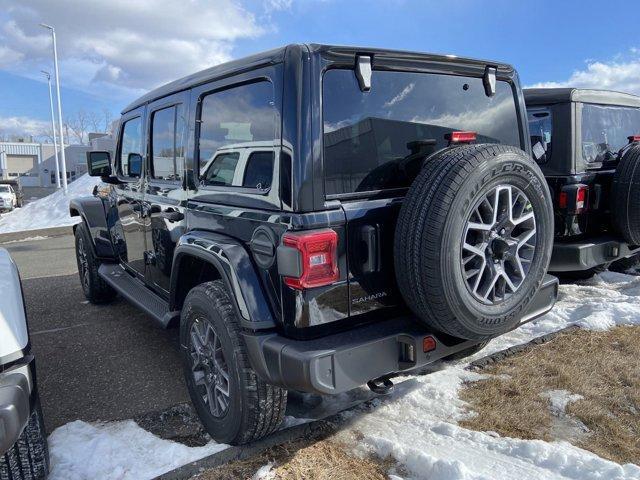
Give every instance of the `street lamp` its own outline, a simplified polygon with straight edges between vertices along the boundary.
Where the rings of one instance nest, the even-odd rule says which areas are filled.
[[[55,174],[56,183],[58,190],[61,186],[60,180],[59,165],[58,152],[55,121],[54,111],[52,90],[51,85],[51,76],[49,72],[43,70],[42,73],[46,76],[48,83],[50,103],[51,121],[52,126],[53,138],[55,157],[55,163],[56,167]]]
[[[42,23],[39,25],[51,31],[53,47],[53,54],[57,99],[58,121],[60,128],[61,160],[62,176],[62,183],[65,193],[67,192],[67,180],[66,163],[64,143],[63,125],[61,103],[60,86],[57,53],[56,36],[54,27]]]

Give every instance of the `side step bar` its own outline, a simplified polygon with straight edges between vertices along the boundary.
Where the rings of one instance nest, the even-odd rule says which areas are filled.
[[[123,297],[128,301],[148,314],[163,328],[167,328],[173,319],[179,317],[180,311],[169,312],[168,303],[154,292],[145,286],[143,282],[134,277],[130,274],[119,264],[103,264],[99,266],[98,275],[103,279]]]

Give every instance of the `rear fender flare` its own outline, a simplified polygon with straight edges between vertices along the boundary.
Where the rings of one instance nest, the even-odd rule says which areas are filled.
[[[179,275],[181,262],[188,257],[195,257],[209,263],[216,269],[229,292],[242,326],[252,330],[260,330],[272,328],[276,326],[275,320],[267,300],[261,283],[247,251],[241,243],[227,236],[209,232],[196,232],[192,231],[182,236],[179,240],[175,250],[171,276],[170,299],[170,310],[177,310],[181,308],[177,296]]]
[[[76,198],[71,200],[69,206],[70,216],[80,216],[88,228],[91,237],[94,250],[98,258],[107,259],[115,259],[116,257],[111,240],[107,220],[107,213],[103,200],[99,198],[88,196]]]

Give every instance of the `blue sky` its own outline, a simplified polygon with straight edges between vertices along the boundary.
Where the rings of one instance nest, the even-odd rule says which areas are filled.
[[[517,67],[524,85],[553,82],[557,84],[621,89],[640,94],[640,37],[637,26],[637,2],[611,0],[605,3],[596,1],[453,0],[447,1],[389,0],[385,1],[291,0],[141,1],[135,3],[122,0],[86,2],[78,0],[60,0],[53,6],[46,0],[23,2],[0,0],[0,108],[0,132],[22,128],[34,132],[49,120],[47,87],[39,70],[51,68],[49,59],[50,43],[45,31],[36,25],[42,20],[57,27],[65,114],[71,118],[80,110],[100,112],[107,109],[115,115],[131,100],[150,88],[218,62],[293,42],[315,42],[374,46],[493,59],[511,63]]]

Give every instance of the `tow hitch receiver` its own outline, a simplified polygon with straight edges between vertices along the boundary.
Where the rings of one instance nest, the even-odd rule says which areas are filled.
[[[370,389],[373,392],[380,395],[388,395],[392,393],[394,389],[394,385],[390,378],[385,376],[367,382],[367,385]]]

